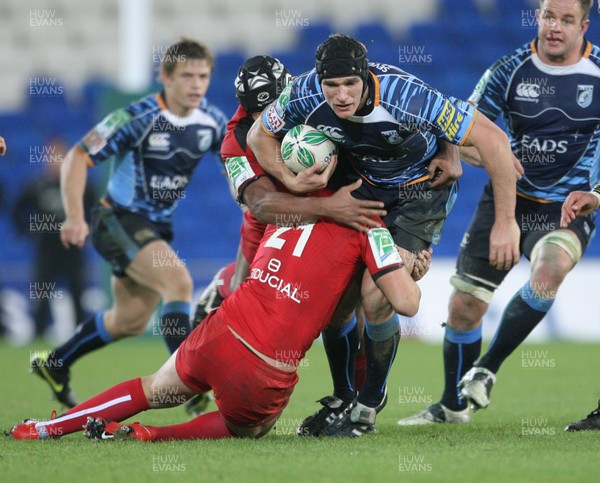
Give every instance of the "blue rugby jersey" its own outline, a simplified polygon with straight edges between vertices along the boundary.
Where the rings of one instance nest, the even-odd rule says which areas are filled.
[[[468,135],[476,114],[476,109],[468,103],[442,94],[414,76],[394,66],[372,62],[368,64],[371,75],[369,101],[373,107],[370,113],[364,116],[355,115],[347,119],[339,119],[327,104],[314,69],[300,76],[282,92],[278,100],[266,108],[262,115],[263,124],[268,132],[277,137],[283,137],[287,131],[297,124],[307,124],[321,131],[337,144],[341,155],[339,159],[348,160],[361,177],[371,184],[390,189],[427,178],[427,169],[429,162],[439,148],[438,137],[455,144],[462,144]]]
[[[598,182],[600,126],[600,50],[589,42],[585,41],[583,58],[572,66],[552,66],[542,63],[536,51],[536,42],[534,41],[503,57],[486,71],[469,99],[480,111],[493,120],[501,115],[506,125],[514,154],[524,164],[525,176],[517,183],[517,193],[524,197],[542,202],[562,202],[572,190],[588,191]]]
[[[108,115],[83,138],[79,145],[88,155],[90,165],[96,165],[114,156],[116,161],[108,183],[107,194],[112,203],[129,211],[140,214],[156,222],[170,223],[172,214],[181,198],[194,170],[204,154],[210,150],[218,152],[226,130],[227,119],[223,112],[203,98],[199,108],[186,117],[176,116],[168,110],[162,93],[146,97]]]

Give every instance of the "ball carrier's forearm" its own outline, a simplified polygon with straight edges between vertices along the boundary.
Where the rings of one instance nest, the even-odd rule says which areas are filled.
[[[490,236],[490,249],[489,260],[492,265],[499,269],[508,269],[518,262],[520,256],[519,251],[519,230],[515,218],[517,172],[515,167],[519,164],[512,152],[507,136],[500,129],[480,112],[476,118],[465,144],[477,148],[481,156],[481,162],[490,177],[494,193],[495,221]]]
[[[61,170],[61,192],[63,204],[67,218],[77,219],[84,218],[83,196],[87,180],[87,168],[86,157],[83,151],[78,146],[74,146],[66,155]]]

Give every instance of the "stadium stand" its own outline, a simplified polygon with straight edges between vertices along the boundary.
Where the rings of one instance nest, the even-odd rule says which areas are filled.
[[[366,44],[371,59],[397,64],[445,92],[460,97],[467,97],[479,78],[492,61],[535,36],[535,0],[421,0],[417,2],[397,2],[393,0],[374,0],[356,3],[349,7],[346,0],[322,2],[278,2],[274,0],[177,0],[153,0],[152,7],[151,46],[166,46],[182,35],[195,37],[209,44],[216,54],[216,67],[209,95],[230,116],[236,105],[233,82],[237,68],[247,56],[266,52],[281,59],[294,74],[311,69],[315,47],[331,32],[340,31],[354,35]],[[8,141],[8,154],[2,161],[0,180],[3,196],[0,225],[3,235],[0,263],[12,268],[0,275],[0,288],[15,281],[22,284],[28,277],[30,253],[28,245],[20,242],[7,221],[7,214],[24,180],[36,168],[30,157],[31,147],[42,146],[50,135],[59,134],[72,144],[109,110],[111,97],[117,88],[119,43],[118,0],[103,1],[31,0],[25,9],[21,0],[4,0],[0,5],[0,42],[3,47],[3,67],[0,71],[0,132]],[[189,264],[196,283],[204,284],[221,262],[235,257],[241,212],[230,196],[216,159],[205,158],[188,190],[190,194],[177,212],[175,247]],[[435,255],[453,257],[485,178],[484,171],[466,167],[460,196],[444,232],[443,241]],[[600,256],[600,243],[590,245],[588,255]],[[208,239],[199,234],[214,226],[220,229]],[[599,41],[598,28],[589,34],[591,41]],[[100,183],[103,174],[94,172],[92,176]],[[35,93],[41,84],[49,93]],[[160,88],[155,83],[148,90]]]

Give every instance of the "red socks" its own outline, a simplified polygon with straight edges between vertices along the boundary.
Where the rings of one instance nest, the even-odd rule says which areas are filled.
[[[234,436],[227,427],[219,412],[215,411],[199,416],[185,423],[175,425],[163,426],[146,426],[157,435],[155,441],[195,439],[213,439],[230,438]]]
[[[110,421],[121,421],[150,408],[144,394],[140,377],[117,385],[71,409],[67,412],[55,419],[37,423],[36,427],[40,434],[46,434],[51,437],[58,437],[81,430],[85,424],[89,416],[105,418]],[[148,426],[156,435],[156,441],[166,440],[209,439],[229,438],[234,436],[227,427],[219,412],[206,413],[186,423],[166,426]]]
[[[37,423],[36,427],[41,432],[46,432],[51,437],[57,437],[81,430],[85,424],[88,416],[101,417],[113,421],[121,421],[150,408],[141,385],[141,378],[131,380],[121,383],[86,401],[76,406],[57,418],[49,421]]]

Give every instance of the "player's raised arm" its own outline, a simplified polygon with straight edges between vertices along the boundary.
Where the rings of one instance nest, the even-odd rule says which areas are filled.
[[[71,245],[82,247],[89,232],[89,228],[85,220],[84,211],[84,193],[87,180],[87,158],[85,152],[77,145],[72,148],[66,155],[61,168],[61,192],[63,205],[65,210],[66,218],[62,226],[61,233],[61,239],[64,246],[68,248]]]
[[[494,194],[495,214],[495,221],[490,236],[490,251],[489,258],[490,264],[499,269],[509,269],[520,260],[519,243],[520,233],[515,218],[516,194],[516,181],[515,158],[512,152],[508,138],[505,133],[485,116],[478,113],[464,145],[476,147],[481,156],[481,164],[486,170],[491,180]]]

